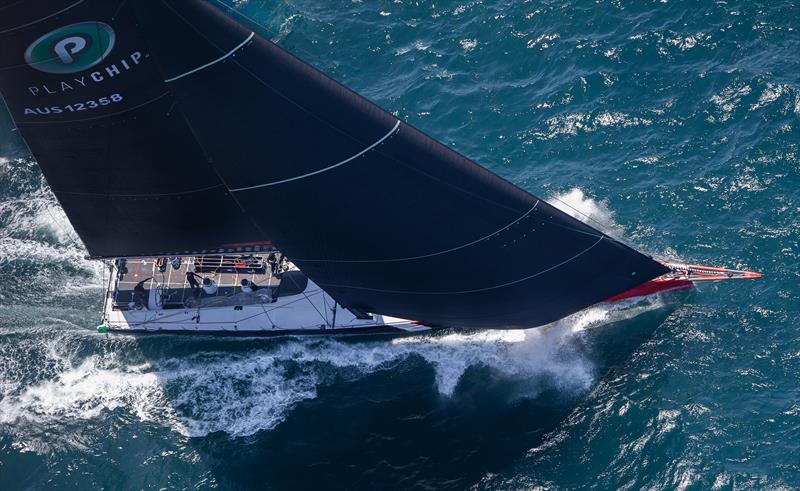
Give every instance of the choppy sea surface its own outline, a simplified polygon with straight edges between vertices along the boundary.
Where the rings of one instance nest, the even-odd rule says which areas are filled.
[[[800,6],[794,1],[562,0],[558,1],[240,0],[228,4],[261,25],[262,32],[299,56],[500,175],[647,252],[665,258],[763,271],[764,280],[703,286],[697,292],[587,310],[545,328],[525,331],[448,331],[413,337],[234,339],[105,336],[97,334],[103,271],[83,258],[84,250],[4,111],[0,112],[0,489],[240,489],[359,488],[382,489],[800,489],[800,85]]]

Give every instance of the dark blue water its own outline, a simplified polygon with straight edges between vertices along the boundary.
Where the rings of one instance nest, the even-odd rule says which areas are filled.
[[[763,281],[703,286],[698,292],[615,307],[594,308],[544,329],[526,331],[448,332],[405,338],[230,340],[159,337],[104,337],[93,331],[99,319],[102,270],[90,261],[4,112],[0,118],[0,489],[411,488],[783,489],[800,487],[800,147],[800,7],[796,2],[690,1],[369,1],[235,1],[236,8],[262,25],[262,32],[375,101],[525,189],[591,217],[592,223],[648,252],[665,258],[761,270]]]

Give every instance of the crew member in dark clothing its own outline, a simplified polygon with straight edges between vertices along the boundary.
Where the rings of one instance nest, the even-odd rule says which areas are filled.
[[[200,286],[200,282],[199,284],[198,279],[203,280],[203,277],[194,272],[187,272],[186,274],[187,280],[190,286],[193,290],[199,288]]]
[[[273,275],[277,275],[278,273],[278,261],[275,253],[270,253],[267,259],[267,262],[270,268],[271,274]]]
[[[127,264],[127,260],[123,258],[115,260],[115,264],[117,269],[117,277],[120,282],[123,279],[124,275],[128,273],[128,269],[126,265]]]
[[[193,263],[187,266],[186,275],[186,279],[190,286],[192,290],[196,290],[200,288],[200,284],[197,279],[203,280],[203,277],[199,275],[195,272],[195,267]]]
[[[148,304],[148,299],[149,295],[147,291],[144,286],[144,283],[150,280],[152,278],[147,278],[137,283],[133,291],[133,301],[137,308],[147,308]]]

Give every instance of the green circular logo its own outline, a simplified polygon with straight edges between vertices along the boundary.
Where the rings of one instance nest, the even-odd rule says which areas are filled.
[[[25,53],[25,60],[32,67],[42,72],[60,74],[72,73],[85,70],[101,62],[113,49],[115,41],[115,33],[109,25],[96,21],[89,21],[68,25],[47,33],[36,40],[28,47]]]

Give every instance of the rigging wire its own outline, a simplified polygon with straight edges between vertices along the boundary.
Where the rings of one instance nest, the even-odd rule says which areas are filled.
[[[301,292],[304,297],[308,302],[320,316],[322,319],[325,325],[328,325],[329,323],[327,316],[322,314],[316,306],[309,298],[305,291]],[[324,297],[324,292],[323,294],[323,299]]]
[[[259,303],[262,309],[264,314],[267,318],[269,320],[270,324],[273,329],[277,327],[277,326],[269,314],[263,303]]]
[[[587,214],[583,212],[577,208],[562,200],[556,196],[553,196],[551,199],[558,201],[572,210],[586,218],[588,220],[593,222],[598,225],[598,230],[603,234],[620,243],[630,248],[636,250],[628,242],[624,240],[620,237],[615,234],[612,234],[605,230],[602,229],[608,226],[604,224],[598,220]]]

